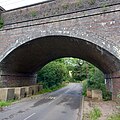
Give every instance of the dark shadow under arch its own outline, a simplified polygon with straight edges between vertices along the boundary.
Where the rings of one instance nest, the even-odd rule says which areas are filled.
[[[17,74],[15,73],[33,74],[35,73],[46,64],[49,62],[58,58],[67,57],[73,57],[82,59],[87,61],[91,63],[100,69],[103,73],[108,74],[115,72],[120,70],[120,61],[114,56],[109,52],[104,49],[101,48],[101,47],[87,41],[80,39],[72,37],[64,36],[47,36],[45,37],[37,38],[37,39],[27,42],[17,48],[7,55],[1,63],[1,69],[6,73],[10,73]]]

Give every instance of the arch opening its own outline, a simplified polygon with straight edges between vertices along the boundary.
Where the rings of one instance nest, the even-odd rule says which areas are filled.
[[[26,74],[33,74],[35,73],[46,64],[49,62],[59,58],[68,57],[72,57],[82,59],[91,63],[97,67],[105,74],[109,74],[120,70],[120,61],[114,56],[109,52],[99,46],[82,39],[66,36],[45,36],[47,37],[38,38],[25,43],[14,50],[8,55],[4,58],[0,64],[2,71],[4,71],[5,75],[6,73],[15,74],[19,73]]]
[[[113,86],[115,87],[118,83],[119,81],[120,61],[120,60],[108,51],[97,45],[87,41],[87,40],[82,39],[68,36],[52,35],[54,36],[48,36],[37,38],[23,44],[16,48],[5,57],[0,63],[0,87],[8,87],[23,86],[27,86],[31,85],[36,84],[37,80],[37,77],[36,72],[39,70],[48,63],[56,59],[65,57],[69,57],[78,58],[86,61],[92,64],[101,70],[106,76],[109,82],[110,80],[111,82],[111,76],[116,79]],[[117,94],[119,91],[119,89],[115,90],[113,93],[116,99]],[[111,88],[111,83],[109,87],[107,88]]]

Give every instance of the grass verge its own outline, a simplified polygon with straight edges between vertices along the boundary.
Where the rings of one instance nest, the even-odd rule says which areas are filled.
[[[90,111],[89,116],[90,120],[98,120],[98,119],[102,114],[99,108],[95,107],[95,109],[94,107],[92,111]]]
[[[120,120],[120,114],[116,114],[111,116],[106,120]]]
[[[15,100],[11,100],[9,101],[0,101],[0,108],[11,105]]]

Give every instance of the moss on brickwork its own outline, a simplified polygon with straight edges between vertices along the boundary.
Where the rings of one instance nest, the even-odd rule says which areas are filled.
[[[2,18],[0,16],[0,28],[2,28],[4,24],[4,22]]]

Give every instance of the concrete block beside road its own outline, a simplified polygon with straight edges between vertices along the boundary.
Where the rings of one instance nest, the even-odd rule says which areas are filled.
[[[87,96],[88,98],[92,98],[92,90],[88,89],[87,90]]]
[[[25,95],[28,97],[32,95],[32,89],[33,91],[32,86],[26,86],[24,87],[25,89]]]
[[[23,87],[16,87],[15,90],[15,98],[20,99],[25,97],[25,88]]]
[[[39,85],[35,85],[31,86],[32,88],[32,95],[36,94],[37,92],[38,94],[39,89]]]
[[[0,88],[0,100],[1,100],[5,101],[14,99],[14,88]]]
[[[92,90],[92,99],[95,99],[102,100],[102,91],[100,90]]]
[[[43,87],[42,85],[34,85],[32,86],[27,86],[23,87],[25,88],[25,93],[27,97],[33,95],[37,93],[44,88]]]
[[[38,91],[41,91],[43,89],[43,85],[39,85],[38,87]]]

